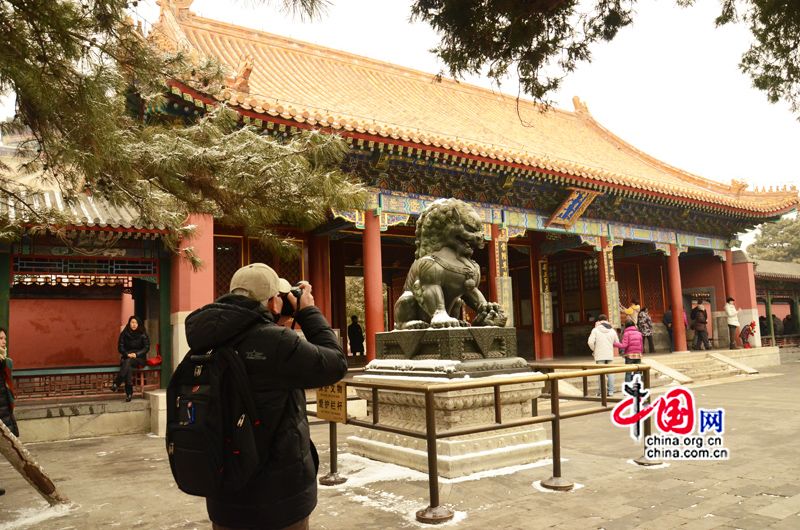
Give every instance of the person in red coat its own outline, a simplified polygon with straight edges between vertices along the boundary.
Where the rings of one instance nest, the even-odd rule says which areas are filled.
[[[620,354],[624,356],[625,360],[625,364],[641,364],[643,349],[643,338],[642,334],[637,328],[633,320],[629,319],[626,321],[621,342],[615,342],[614,346],[620,349]],[[625,375],[625,382],[631,382],[633,372],[627,372]]]

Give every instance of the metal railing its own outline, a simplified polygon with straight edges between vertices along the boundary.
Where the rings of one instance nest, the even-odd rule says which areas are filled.
[[[574,483],[562,477],[561,460],[561,439],[560,420],[610,411],[619,399],[609,398],[606,394],[606,375],[630,372],[642,372],[645,389],[650,387],[650,367],[646,365],[630,365],[599,368],[596,364],[589,365],[573,364],[550,364],[542,365],[531,363],[536,369],[557,369],[564,368],[570,371],[504,377],[500,379],[473,379],[466,381],[436,383],[405,381],[385,381],[377,382],[353,380],[350,374],[344,379],[347,386],[371,390],[372,414],[369,420],[347,417],[347,424],[426,440],[429,484],[429,505],[416,513],[417,520],[424,523],[440,523],[451,519],[454,514],[450,509],[440,504],[437,440],[447,438],[549,422],[551,426],[552,448],[552,477],[541,482],[542,487],[563,491],[573,489]],[[437,432],[434,397],[440,393],[493,387],[494,423],[451,430]],[[397,391],[424,395],[425,411],[425,432],[380,424],[380,395],[381,391]],[[532,416],[503,421],[500,394],[501,387],[536,382],[549,383],[549,393],[541,395],[550,400],[550,414],[539,414],[537,400],[532,401]],[[558,381],[566,379],[583,378],[585,395],[588,390],[588,378],[597,376],[600,380],[601,395],[597,398],[586,396],[579,397],[559,396]],[[330,473],[318,479],[322,485],[334,485],[344,483],[347,479],[338,473],[337,424],[329,421],[330,437]],[[569,400],[573,399],[599,401],[599,405],[561,413],[559,403],[561,399]],[[643,450],[645,440],[651,433],[651,421],[649,417],[644,422]],[[642,465],[652,465],[658,463],[641,456],[635,461]],[[309,415],[316,416],[315,411],[308,411]]]

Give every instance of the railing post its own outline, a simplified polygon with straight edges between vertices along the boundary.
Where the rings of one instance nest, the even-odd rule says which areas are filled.
[[[437,443],[434,402],[434,395],[432,391],[426,389],[425,396],[426,434],[428,461],[429,487],[430,503],[428,507],[422,510],[416,511],[416,518],[419,522],[431,524],[438,524],[452,519],[454,515],[453,511],[446,507],[439,505],[438,464],[437,449]]]
[[[652,434],[652,420],[650,415],[645,420],[644,424],[643,449],[643,455],[633,461],[636,463],[643,466],[652,466],[661,464],[662,462],[657,460],[651,459],[646,455],[647,441],[648,437]],[[648,390],[651,390],[650,368],[648,366],[643,372],[644,387]],[[649,405],[650,399],[650,393],[644,403]]]
[[[601,406],[607,406],[607,400],[608,396],[607,387],[607,375],[601,373],[600,378],[600,384]]]
[[[378,388],[376,387],[372,389],[372,419],[373,424],[379,424],[379,412],[378,405],[379,397]]]
[[[347,478],[339,475],[338,472],[338,449],[337,444],[338,440],[337,433],[337,426],[336,422],[329,422],[330,469],[328,474],[319,478],[319,483],[326,486],[333,486],[346,482]]]
[[[551,379],[551,413],[553,417],[551,424],[552,436],[553,470],[553,476],[540,484],[545,488],[562,491],[569,491],[574,487],[574,483],[561,477],[560,437],[560,421],[558,379]]]
[[[495,420],[495,424],[502,424],[502,413],[501,398],[500,385],[494,385],[494,398]]]

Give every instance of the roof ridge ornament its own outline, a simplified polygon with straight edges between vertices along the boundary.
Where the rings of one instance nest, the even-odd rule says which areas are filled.
[[[181,20],[186,18],[191,14],[190,7],[194,0],[157,0],[157,4],[163,9],[169,9],[173,11],[178,19]]]
[[[574,108],[576,113],[582,115],[590,115],[590,113],[587,104],[581,100],[579,96],[573,96],[572,100]]]
[[[240,59],[233,77],[226,77],[225,82],[230,88],[239,92],[246,93],[250,93],[249,82],[249,78],[252,72],[254,64],[254,59],[252,55],[248,53]]]
[[[737,198],[741,196],[742,193],[749,185],[745,180],[733,179],[731,181],[731,190],[736,194]]]

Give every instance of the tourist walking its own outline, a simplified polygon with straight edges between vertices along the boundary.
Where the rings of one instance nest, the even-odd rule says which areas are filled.
[[[707,350],[711,350],[707,328],[707,312],[704,307],[704,303],[701,299],[692,311],[692,328],[695,332],[693,350],[699,350],[703,349]]]
[[[735,306],[733,297],[728,297],[724,308],[726,315],[729,334],[729,349],[737,349],[736,339],[737,335],[737,331],[740,325],[738,318],[738,310]]]
[[[147,354],[150,348],[150,341],[142,322],[137,316],[131,316],[122,332],[120,333],[118,341],[118,351],[120,355],[120,369],[111,386],[111,391],[116,392],[123,383],[127,402],[131,401],[133,392],[133,369],[141,367],[145,365]]]
[[[334,384],[346,374],[347,364],[338,339],[323,315],[315,306],[309,282],[302,282],[299,301],[289,292],[285,300],[296,308],[295,318],[302,327],[305,341],[293,330],[275,324],[285,302],[280,295],[281,285],[288,286],[270,266],[256,262],[240,269],[232,276],[229,293],[190,314],[186,320],[186,337],[192,351],[207,351],[228,343],[235,343],[243,358],[252,389],[261,427],[258,452],[263,460],[245,488],[239,491],[224,491],[206,499],[206,507],[214,529],[300,530],[308,528],[308,519],[317,504],[317,475],[319,459],[311,439],[306,412],[305,390]]]
[[[654,353],[655,349],[654,347],[653,330],[653,323],[648,311],[647,307],[643,307],[639,313],[638,318],[637,327],[648,344],[648,353]]]
[[[347,327],[348,341],[352,355],[364,354],[364,337],[362,328],[359,323],[357,315],[351,315],[351,324]]]
[[[596,364],[612,364],[614,356],[614,343],[618,341],[618,337],[613,327],[608,321],[608,317],[604,314],[600,314],[588,338],[588,344],[593,353],[592,354]],[[607,390],[607,395],[611,397],[614,393],[614,374],[606,374]]]
[[[625,364],[640,364],[643,352],[643,341],[642,334],[638,330],[635,323],[630,318],[626,321],[621,342],[615,342],[614,346],[620,349],[620,353],[625,357]],[[633,372],[626,372],[625,377],[625,382],[630,382],[632,379]]]
[[[20,436],[14,413],[14,394],[12,373],[13,365],[11,358],[8,357],[7,344],[7,333],[4,328],[0,327],[0,419],[16,437]],[[5,489],[0,486],[0,495],[5,495]]]

